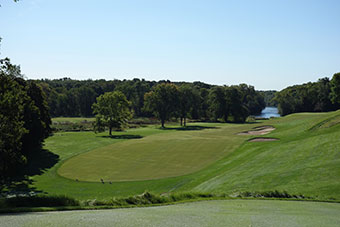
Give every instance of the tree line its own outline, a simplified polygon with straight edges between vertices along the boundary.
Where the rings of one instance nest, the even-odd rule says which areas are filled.
[[[336,110],[340,108],[340,73],[336,73],[331,80],[327,77],[319,79],[317,82],[311,82],[304,84],[300,85],[296,85],[288,87],[276,93],[275,98],[274,98],[278,104],[279,113],[284,116],[292,113],[303,112],[323,112],[332,111]]]
[[[242,84],[235,86],[218,86],[197,82],[190,83],[186,82],[154,81],[147,81],[143,79],[123,80],[87,80],[81,81],[65,78],[54,80],[39,80],[35,81],[40,85],[46,94],[51,116],[54,117],[64,116],[73,117],[77,116],[90,117],[94,116],[92,104],[96,102],[96,98],[107,92],[119,91],[123,93],[129,102],[134,117],[149,117],[156,116],[163,122],[171,117],[175,117],[180,118],[184,126],[187,118],[202,120],[215,120],[222,119],[226,122],[230,121],[235,122],[244,122],[248,115],[252,115],[259,114],[265,106],[264,97],[252,86]]]

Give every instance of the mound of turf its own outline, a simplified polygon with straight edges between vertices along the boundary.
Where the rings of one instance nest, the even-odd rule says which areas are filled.
[[[286,190],[295,194],[301,193],[315,197],[322,198],[335,198],[339,199],[340,183],[340,125],[338,124],[331,127],[323,128],[319,127],[318,130],[309,130],[321,122],[325,122],[325,119],[334,119],[334,116],[338,116],[340,112],[334,112],[332,113],[308,114],[307,113],[291,115],[278,120],[274,124],[277,129],[270,135],[280,140],[270,143],[245,143],[234,153],[224,160],[226,164],[224,170],[218,175],[196,186],[194,190],[209,192],[220,192],[245,191]]]
[[[202,130],[168,130],[172,132],[151,135],[140,139],[133,139],[99,148],[77,156],[68,160],[59,168],[58,172],[61,176],[69,178],[74,180],[107,183],[115,181],[136,181],[156,179],[178,176],[195,172],[211,164],[230,153],[235,145],[240,143],[243,139],[242,137],[231,137],[231,131],[235,129],[227,125],[217,128],[210,128]]]

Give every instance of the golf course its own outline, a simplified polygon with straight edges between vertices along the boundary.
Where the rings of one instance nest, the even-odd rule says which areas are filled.
[[[56,133],[45,141],[45,149],[57,155],[59,160],[53,167],[47,170],[41,175],[33,176],[33,186],[38,190],[51,194],[64,194],[77,199],[110,199],[114,197],[137,195],[147,191],[157,194],[175,192],[201,192],[233,194],[234,192],[257,191],[286,191],[291,194],[301,194],[318,199],[340,199],[340,164],[339,142],[340,130],[340,111],[326,113],[302,113],[245,124],[215,123],[192,123],[185,128],[172,125],[163,130],[157,125],[131,129],[123,132],[116,132],[111,137],[104,133],[96,134],[92,132],[64,132]],[[258,135],[243,133],[258,127],[271,125],[276,129],[264,135]],[[272,141],[252,142],[251,138],[276,138]]]
[[[38,193],[42,192],[47,195],[65,195],[88,205],[86,209],[90,209],[88,201],[102,201],[102,204],[111,204],[112,199],[126,198],[148,192],[162,196],[202,193],[211,201],[193,202],[162,207],[123,209],[108,211],[79,211],[52,213],[42,217],[34,213],[22,216],[15,220],[29,225],[42,226],[49,222],[54,227],[61,216],[68,224],[70,220],[80,226],[92,225],[88,223],[77,222],[83,217],[95,214],[97,222],[106,225],[112,221],[123,226],[138,225],[147,226],[151,223],[161,223],[160,227],[176,221],[192,226],[199,223],[203,226],[225,223],[235,226],[318,226],[336,226],[340,221],[336,214],[340,208],[340,140],[340,111],[325,113],[301,113],[243,124],[227,123],[191,123],[184,127],[180,127],[175,123],[161,129],[158,125],[149,125],[114,133],[109,137],[106,132],[100,133],[88,132],[57,132],[45,141],[44,149],[57,157],[57,161],[51,168],[47,168],[40,174],[32,176],[30,187]],[[280,201],[270,196],[272,200],[262,200],[265,196],[251,196],[257,193],[275,191],[288,193],[287,201]],[[185,217],[191,213],[197,215],[201,213],[203,222]],[[2,215],[0,219],[11,224],[11,215]],[[237,198],[248,193],[252,199],[241,200]],[[197,201],[189,196],[179,202]],[[172,215],[177,219],[167,219],[165,214]],[[80,122],[85,119],[66,119]],[[126,222],[125,215],[132,217]],[[291,222],[283,222],[287,217]]]
[[[340,1],[102,1],[74,1],[0,0],[0,227],[30,226],[151,226],[312,227],[340,227],[340,44]]]

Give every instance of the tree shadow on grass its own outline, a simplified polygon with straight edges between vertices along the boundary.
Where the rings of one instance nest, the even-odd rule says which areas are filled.
[[[42,193],[42,191],[37,189],[32,186],[33,180],[29,177],[36,175],[40,175],[44,173],[48,169],[54,166],[59,160],[59,156],[45,149],[37,148],[36,150],[27,156],[27,164],[23,166],[17,166],[14,170],[11,176],[0,178],[0,196],[10,196],[21,195],[23,196],[34,195],[38,193]]]
[[[166,128],[168,127],[162,128],[159,129],[164,130],[168,130],[185,131],[194,131],[208,129],[216,129],[220,128],[218,127],[201,126],[186,126],[184,127],[172,127]]]
[[[119,139],[140,139],[144,137],[140,135],[112,135],[110,136],[99,136],[103,138]]]

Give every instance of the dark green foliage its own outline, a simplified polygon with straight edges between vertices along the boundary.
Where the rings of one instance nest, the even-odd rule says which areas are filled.
[[[238,197],[242,197],[249,198],[249,197],[256,198],[286,198],[305,199],[312,199],[312,197],[305,196],[301,194],[299,195],[289,194],[288,192],[284,191],[281,192],[276,190],[274,191],[255,192],[248,192],[250,191],[242,192],[238,195]]]
[[[51,132],[51,128],[50,127],[51,121],[46,100],[45,95],[40,87],[35,83],[31,81],[27,82],[22,79],[16,79],[19,80],[21,85],[26,88],[26,92],[29,98],[26,101],[24,105],[25,110],[24,111],[24,128],[28,130],[28,133],[24,135],[22,139],[24,151],[27,152],[41,145],[44,139],[48,137]]]
[[[189,85],[185,84],[183,84],[183,85],[179,87],[179,98],[178,113],[181,120],[181,126],[186,126],[186,119],[194,107],[195,107],[199,110],[200,103],[200,99],[198,91],[194,88]]]
[[[79,111],[81,116],[86,117],[92,116],[92,111],[91,107],[94,102],[95,102],[96,98],[97,97],[95,92],[94,89],[87,87],[80,87],[77,91],[78,95],[76,96],[78,97],[77,102],[79,106]]]
[[[259,91],[259,93],[264,97],[264,101],[266,105],[266,106],[271,107],[277,107],[278,104],[276,100],[275,99],[275,94],[278,92],[274,90],[269,90],[267,91]]]
[[[223,118],[225,122],[231,121],[232,122],[244,122],[250,114],[256,114],[262,111],[265,106],[264,100],[262,95],[255,91],[254,87],[243,84],[237,86],[226,86],[222,87],[218,86],[211,89],[209,94],[210,112],[211,116],[214,121],[218,121],[218,118]]]
[[[225,121],[227,121],[229,114],[229,107],[227,104],[225,94],[225,88],[223,87],[215,87],[210,90],[209,99],[211,116],[215,122],[218,118],[223,117]]]
[[[105,127],[109,128],[109,134],[112,135],[112,129],[122,130],[127,125],[129,120],[132,116],[131,112],[129,108],[130,107],[130,103],[122,92],[118,91],[112,92],[107,92],[97,98],[97,102],[93,104],[92,109],[93,107],[93,113],[96,114],[96,120],[94,126],[95,132],[99,132],[104,131]]]
[[[63,195],[51,196],[37,195],[39,196],[19,196],[10,198],[2,199],[0,201],[0,208],[7,208],[26,207],[49,207],[70,206],[80,206],[79,201],[78,201],[74,199]]]
[[[152,82],[148,82],[143,79],[142,80],[136,79],[132,79],[134,80],[125,80],[121,83],[117,83],[116,90],[123,92],[127,98],[132,104],[131,106],[133,110],[135,115],[143,117],[144,116],[148,116],[146,115],[148,114],[143,112],[144,100],[144,94],[150,91],[154,83]]]
[[[102,206],[102,205],[117,206],[142,205],[159,204],[161,204],[172,203],[182,201],[202,199],[204,199],[216,197],[220,197],[222,196],[217,196],[210,193],[200,193],[188,192],[174,193],[162,195],[158,195],[148,192],[144,192],[143,194],[134,196],[130,196],[126,198],[113,198],[112,200],[106,201],[95,201],[91,203],[91,201],[87,202],[87,205]]]
[[[256,91],[254,87],[246,84],[241,84],[235,87],[240,91],[241,99],[242,103],[244,103],[244,104],[248,110],[250,115],[256,115],[260,114],[262,110],[266,107],[266,103],[264,99],[264,97],[261,93]]]
[[[0,60],[0,104],[0,164],[1,178],[15,174],[16,165],[25,163],[27,154],[33,152],[34,148],[39,147],[43,141],[51,132],[50,125],[51,121],[49,116],[48,109],[44,94],[39,86],[33,82],[25,81],[20,74],[20,68],[10,63],[9,59]]]
[[[323,112],[336,110],[340,107],[340,103],[337,103],[335,98],[337,93],[336,86],[336,82],[337,74],[335,74],[331,82],[328,78],[323,78],[314,83],[310,82],[306,84],[299,85],[295,85],[284,89],[276,94],[275,99],[278,103],[279,113],[284,116],[288,114],[300,112]]]
[[[23,135],[27,134],[28,130],[24,128],[24,103],[27,98],[27,94],[22,89],[20,85],[14,80],[16,75],[12,69],[8,58],[1,61],[0,82],[0,153],[0,167],[1,177],[7,175],[16,164],[25,162],[25,157],[22,153],[22,139]]]
[[[226,97],[226,101],[229,111],[229,115],[230,113],[233,122],[245,122],[246,118],[249,116],[250,112],[247,106],[247,100],[242,100],[243,93],[239,89],[239,88],[235,86],[230,86],[232,87],[227,87],[225,93]]]
[[[340,104],[340,73],[337,73],[333,75],[333,77],[331,81],[331,99],[333,104]]]
[[[167,120],[172,116],[174,116],[178,107],[179,101],[179,91],[177,86],[173,84],[169,83],[163,83],[154,87],[151,92],[146,93],[144,98],[145,100],[145,109],[146,109],[153,113],[160,119],[162,127],[164,128],[165,119],[166,120]]]
[[[135,117],[148,117],[159,116],[150,108],[150,103],[145,104],[145,95],[154,90],[158,86],[163,83],[169,84],[171,81],[147,81],[143,79],[123,80],[114,80],[110,81],[102,80],[91,80],[79,81],[66,78],[55,80],[40,80],[35,82],[40,84],[44,92],[46,93],[51,116],[55,117],[64,116],[72,117],[79,116],[93,116],[93,113],[89,111],[96,97],[100,96],[106,92],[121,91],[131,103],[131,107]],[[214,119],[216,114],[215,104],[211,102],[209,95],[216,86],[214,86],[200,82],[186,83],[188,82],[173,82],[179,89],[178,100],[176,103],[176,108],[169,116],[181,118],[184,122],[184,118],[189,118],[197,120],[207,120]],[[242,104],[249,112],[249,114],[256,114],[264,108],[264,104],[263,97],[251,86],[243,84],[237,86],[240,93]],[[232,116],[229,121],[233,120]]]

